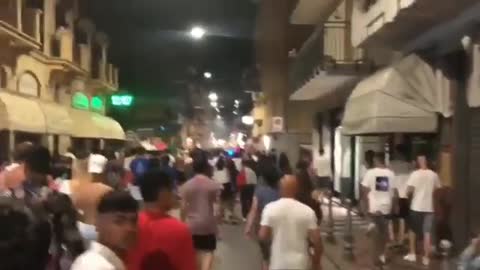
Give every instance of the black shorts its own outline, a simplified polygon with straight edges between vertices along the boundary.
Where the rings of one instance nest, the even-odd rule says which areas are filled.
[[[202,251],[206,251],[210,252],[211,251],[215,251],[217,246],[217,240],[215,235],[213,234],[209,234],[211,235],[192,235],[194,247],[197,250]]]
[[[222,189],[220,197],[222,201],[228,201],[233,199],[234,198],[234,194],[231,183],[227,183],[223,184],[223,191]]]
[[[404,198],[400,198],[399,201],[399,218],[406,219],[404,220],[408,219],[409,214],[410,210],[410,203],[408,199]]]

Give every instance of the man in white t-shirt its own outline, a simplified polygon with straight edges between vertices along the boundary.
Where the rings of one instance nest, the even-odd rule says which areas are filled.
[[[294,199],[298,191],[298,183],[295,176],[287,175],[281,180],[281,192],[282,198],[267,205],[262,212],[261,225],[259,236],[261,241],[272,241],[271,249],[270,270],[317,270],[321,269],[321,259],[322,247],[320,233],[315,213],[311,208]],[[313,254],[309,253],[312,246]]]
[[[429,256],[431,252],[431,236],[433,225],[434,211],[433,198],[435,190],[441,187],[439,176],[433,171],[428,168],[428,163],[426,155],[417,155],[417,161],[418,169],[411,174],[407,182],[407,193],[412,197],[410,217],[412,229],[409,235],[410,245],[410,250],[409,255],[405,256],[405,260],[414,262],[416,259],[416,236],[423,235],[424,247],[424,255],[422,262],[425,266],[429,266]]]
[[[363,194],[366,196],[368,208],[368,212],[372,219],[372,223],[369,229],[375,229],[373,260],[375,264],[385,264],[386,260],[385,255],[388,238],[388,218],[392,212],[396,192],[394,180],[395,180],[395,176],[394,172],[387,168],[385,164],[385,153],[375,153],[374,160],[374,168],[367,170],[361,184],[364,190]]]
[[[398,235],[395,235],[394,227],[392,222],[390,222],[389,227],[390,241],[397,241],[398,245],[403,245],[403,241],[404,241],[407,234],[407,226],[406,226],[410,209],[409,200],[407,194],[407,181],[413,169],[411,163],[407,161],[405,151],[403,145],[396,145],[395,158],[391,160],[389,166],[395,174],[395,186],[398,191],[399,198],[398,203],[398,213],[396,213],[394,218],[398,220],[399,227],[398,231]]]

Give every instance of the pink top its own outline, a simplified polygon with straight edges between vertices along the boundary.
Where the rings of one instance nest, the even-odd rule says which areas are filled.
[[[193,235],[208,235],[217,233],[217,222],[214,211],[214,205],[221,190],[222,186],[211,179],[204,175],[198,174],[185,183],[180,189],[180,195],[184,201],[186,213],[186,221]]]

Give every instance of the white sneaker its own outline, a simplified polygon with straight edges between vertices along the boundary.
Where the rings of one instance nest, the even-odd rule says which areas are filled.
[[[382,264],[386,264],[386,256],[385,255],[381,255],[380,257],[379,255],[379,260]]]
[[[416,262],[416,255],[414,254],[409,254],[405,256],[404,259],[405,260],[411,262]]]
[[[427,257],[423,257],[422,259],[422,263],[423,265],[428,267],[430,262],[430,259]]]

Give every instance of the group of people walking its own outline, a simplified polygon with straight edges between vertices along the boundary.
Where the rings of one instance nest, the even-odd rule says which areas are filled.
[[[370,165],[363,177],[361,184],[363,191],[363,198],[366,202],[367,211],[371,221],[369,230],[374,240],[374,245],[373,255],[375,263],[381,265],[387,262],[386,252],[388,243],[402,246],[408,231],[408,253],[404,259],[411,262],[417,262],[417,239],[423,239],[423,256],[421,260],[423,265],[428,266],[432,252],[432,239],[434,224],[434,196],[437,189],[441,188],[441,183],[438,174],[430,168],[426,154],[417,154],[414,167],[407,161],[401,151],[397,151],[397,158],[387,165],[384,152],[367,152],[365,159]],[[399,228],[395,234],[394,225],[398,220]]]

